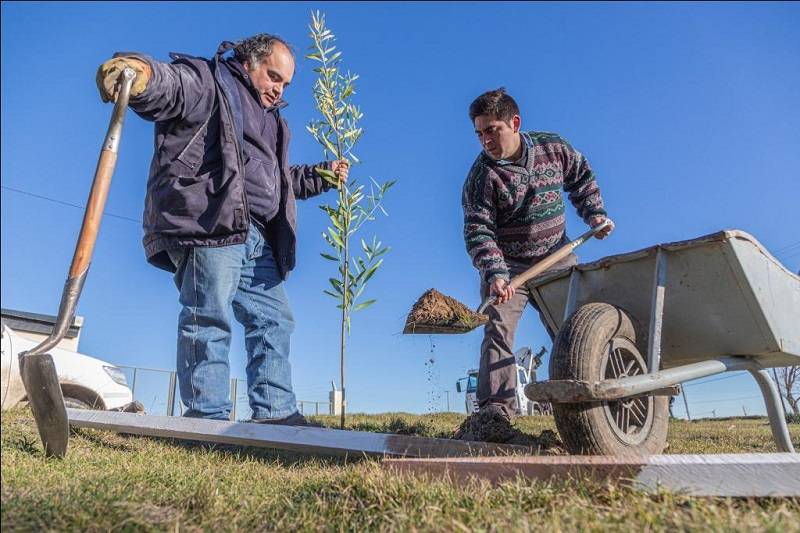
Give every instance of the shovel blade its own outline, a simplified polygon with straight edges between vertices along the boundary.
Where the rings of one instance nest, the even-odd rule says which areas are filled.
[[[418,323],[413,325],[408,324],[404,327],[403,334],[460,334],[467,333],[483,324],[479,323],[474,325],[440,325],[422,324]]]
[[[44,448],[46,456],[62,458],[66,454],[69,436],[69,426],[66,409],[54,362],[50,354],[20,355],[20,371],[27,395]]]

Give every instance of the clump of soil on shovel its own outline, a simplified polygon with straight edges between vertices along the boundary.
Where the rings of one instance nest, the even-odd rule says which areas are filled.
[[[476,313],[453,298],[446,296],[434,289],[429,289],[415,303],[407,318],[403,333],[407,334],[422,333],[460,333],[467,332],[487,322],[488,316]]]

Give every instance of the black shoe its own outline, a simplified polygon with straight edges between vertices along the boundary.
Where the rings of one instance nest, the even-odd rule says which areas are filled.
[[[296,412],[291,415],[281,418],[265,418],[251,419],[247,422],[262,424],[293,426],[322,427],[322,425],[318,423],[308,421],[303,415],[298,412]]]

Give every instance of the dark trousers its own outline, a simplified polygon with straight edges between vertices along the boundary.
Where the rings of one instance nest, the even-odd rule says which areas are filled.
[[[510,417],[515,413],[517,377],[513,347],[516,329],[525,307],[529,303],[538,311],[540,311],[527,286],[523,285],[516,290],[514,296],[508,301],[501,305],[490,304],[485,312],[490,318],[484,329],[484,338],[482,343],[478,381],[477,397],[479,409],[490,404],[500,406]],[[571,254],[550,268],[546,272],[563,269],[577,264],[577,256]],[[506,260],[512,278],[528,269],[533,263],[527,264]],[[482,281],[480,290],[482,301],[489,293],[489,285]]]

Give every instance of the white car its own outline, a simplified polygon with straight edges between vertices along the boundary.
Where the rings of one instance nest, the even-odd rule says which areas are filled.
[[[117,367],[104,361],[79,353],[60,348],[54,348],[48,353],[52,355],[67,407],[105,410],[119,408],[132,402],[132,392],[128,386],[125,374]],[[2,410],[9,409],[26,399],[26,392],[20,375],[18,353],[34,348],[38,344],[34,341],[24,338],[3,323],[2,328],[2,371],[0,375],[0,394],[2,398]]]

